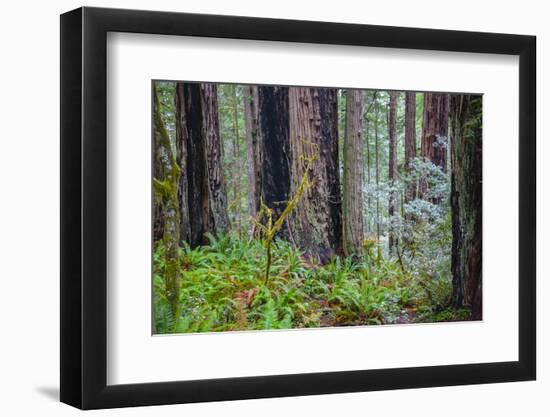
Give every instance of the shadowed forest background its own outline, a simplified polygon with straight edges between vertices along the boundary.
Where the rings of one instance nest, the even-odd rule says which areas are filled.
[[[153,92],[153,333],[201,332],[451,321],[481,319],[482,307],[481,251],[482,247],[482,96],[476,95],[301,87],[264,86],[154,81]]]

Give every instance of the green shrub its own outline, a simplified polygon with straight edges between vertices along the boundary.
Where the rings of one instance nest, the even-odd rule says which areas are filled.
[[[173,317],[165,293],[163,275],[165,267],[162,245],[156,245],[153,257],[153,298],[154,332],[159,333],[184,333],[238,330],[286,329],[295,328],[457,320],[468,318],[468,311],[448,309],[452,287],[449,273],[432,276],[414,269],[405,272],[394,259],[385,260],[368,254],[361,259],[335,257],[326,265],[312,265],[304,261],[303,254],[286,241],[275,239],[272,244],[272,261],[269,282],[265,282],[266,250],[261,240],[240,238],[235,235],[216,236],[209,236],[209,245],[192,249],[186,243],[181,247],[180,318]]]

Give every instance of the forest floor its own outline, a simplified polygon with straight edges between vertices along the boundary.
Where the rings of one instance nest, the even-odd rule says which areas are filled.
[[[208,332],[244,330],[279,329],[414,323],[469,320],[470,312],[464,309],[454,309],[447,307],[452,285],[449,278],[435,279],[429,276],[403,271],[398,262],[367,254],[360,260],[336,257],[326,265],[315,264],[305,260],[302,254],[285,241],[278,240],[273,247],[273,261],[267,283],[265,277],[265,248],[260,241],[225,236],[218,239],[211,238],[210,245],[192,249],[185,247],[181,249],[180,317],[175,321],[165,295],[163,272],[164,267],[162,245],[158,245],[154,255],[154,320],[156,333]]]

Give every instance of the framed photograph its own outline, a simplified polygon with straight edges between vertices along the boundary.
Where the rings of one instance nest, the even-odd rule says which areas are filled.
[[[536,238],[535,37],[527,36],[290,20],[94,8],[85,7],[61,15],[61,402],[87,409],[533,380],[536,375],[535,258]]]

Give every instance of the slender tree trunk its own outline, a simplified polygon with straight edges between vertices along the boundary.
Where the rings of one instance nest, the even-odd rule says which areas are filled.
[[[203,137],[204,143],[208,178],[209,212],[209,230],[218,233],[226,233],[229,229],[229,222],[227,212],[227,202],[226,187],[223,172],[222,162],[223,158],[223,150],[220,138],[219,130],[218,109],[217,88],[216,84],[202,83],[201,88],[202,111],[203,123]]]
[[[346,256],[353,254],[361,255],[363,251],[364,232],[363,227],[363,172],[364,168],[362,131],[363,127],[363,111],[364,101],[363,90],[347,90],[346,99],[346,116],[344,146],[344,167],[343,190],[343,230],[344,252]]]
[[[411,172],[411,164],[416,155],[416,92],[406,92],[405,105],[405,168],[410,176]],[[409,177],[409,182],[406,187],[405,196],[405,202],[413,201],[416,197],[416,185],[414,179]]]
[[[369,190],[367,197],[367,211],[368,215],[366,217],[366,232],[371,233],[373,228],[371,223],[372,219],[371,212],[372,212],[371,207],[372,201],[370,189],[371,181],[371,164],[372,166],[371,157],[370,134],[370,127],[368,115],[369,115],[373,107],[376,100],[377,94],[376,90],[372,94],[370,102],[363,116],[365,120],[364,126],[365,134],[364,138],[366,149],[366,156],[367,160],[366,165],[366,175],[367,183]]]
[[[388,123],[389,145],[389,164],[388,177],[391,187],[393,188],[398,177],[397,164],[397,149],[396,126],[397,93],[393,91],[389,93],[390,98],[389,100]],[[388,209],[390,220],[395,214],[397,203],[397,194],[394,190],[390,191]],[[397,244],[392,225],[390,226],[389,235],[389,248],[390,254],[395,252],[396,243]]]
[[[448,172],[448,161],[450,152],[449,135],[449,121],[450,99],[449,94],[441,94],[440,101],[440,109],[438,113],[439,120],[438,123],[439,131],[437,134],[437,152],[439,160],[442,160],[441,165],[444,172]],[[434,144],[434,148],[436,148],[435,143]]]
[[[249,217],[256,218],[258,213],[260,197],[260,169],[261,159],[259,142],[258,109],[258,88],[255,86],[243,85],[244,107],[247,153],[248,175],[248,211]],[[252,232],[254,223],[250,222]]]
[[[232,100],[233,122],[233,136],[234,140],[233,145],[233,162],[232,167],[234,176],[232,180],[233,190],[233,194],[235,209],[235,221],[239,236],[241,236],[242,229],[240,209],[241,208],[240,195],[239,188],[240,190],[240,175],[236,174],[240,171],[240,136],[238,120],[239,120],[239,99],[237,90],[237,86],[233,85],[232,91],[233,95]]]
[[[179,317],[179,289],[180,267],[179,255],[180,229],[180,219],[178,194],[180,174],[180,169],[177,163],[177,159],[172,150],[172,146],[161,115],[158,94],[155,87],[154,92],[154,126],[155,156],[158,161],[160,175],[153,182],[156,198],[161,202],[163,222],[164,227],[162,240],[164,248],[165,269],[164,278],[166,297],[170,305],[171,311],[176,324]]]
[[[313,165],[309,175],[310,186],[297,205],[291,216],[291,232],[297,244],[309,256],[327,263],[333,255],[342,251],[342,238],[341,201],[338,162],[338,131],[337,90],[324,88],[290,88],[289,93],[291,160],[291,193],[294,194],[303,175],[305,166],[304,157],[309,157],[318,152],[319,156]]]
[[[442,93],[424,93],[424,100],[423,125],[421,148],[422,156],[428,159],[433,163],[441,168],[445,173],[447,170],[448,130],[449,108],[449,95]]]
[[[366,216],[366,227],[365,231],[368,235],[371,231],[371,218],[370,220],[371,206],[370,186],[371,182],[371,164],[370,160],[371,158],[370,154],[369,131],[369,122],[367,117],[365,120],[365,132],[364,139],[365,137],[366,157],[367,161],[366,162],[366,169],[365,167],[364,179],[366,176],[366,181],[369,192],[367,195],[367,210],[368,216]]]
[[[376,170],[375,174],[376,184],[376,225],[377,243],[381,242],[380,241],[380,213],[379,182],[380,178],[379,155],[379,133],[378,129],[379,119],[379,105],[376,99],[375,106],[375,118],[374,122],[375,138],[375,160]]]
[[[472,319],[482,319],[482,97],[473,95],[452,95],[451,100],[451,194],[452,231],[453,236],[452,247],[453,304],[457,307],[468,307],[472,309]]]
[[[164,224],[162,210],[162,203],[158,197],[154,196],[152,209],[153,211],[153,242],[156,242],[162,239],[164,227]],[[162,178],[160,163],[156,155],[153,159],[153,164],[152,168],[153,172],[153,178]],[[155,151],[156,153],[156,146],[154,143]]]

